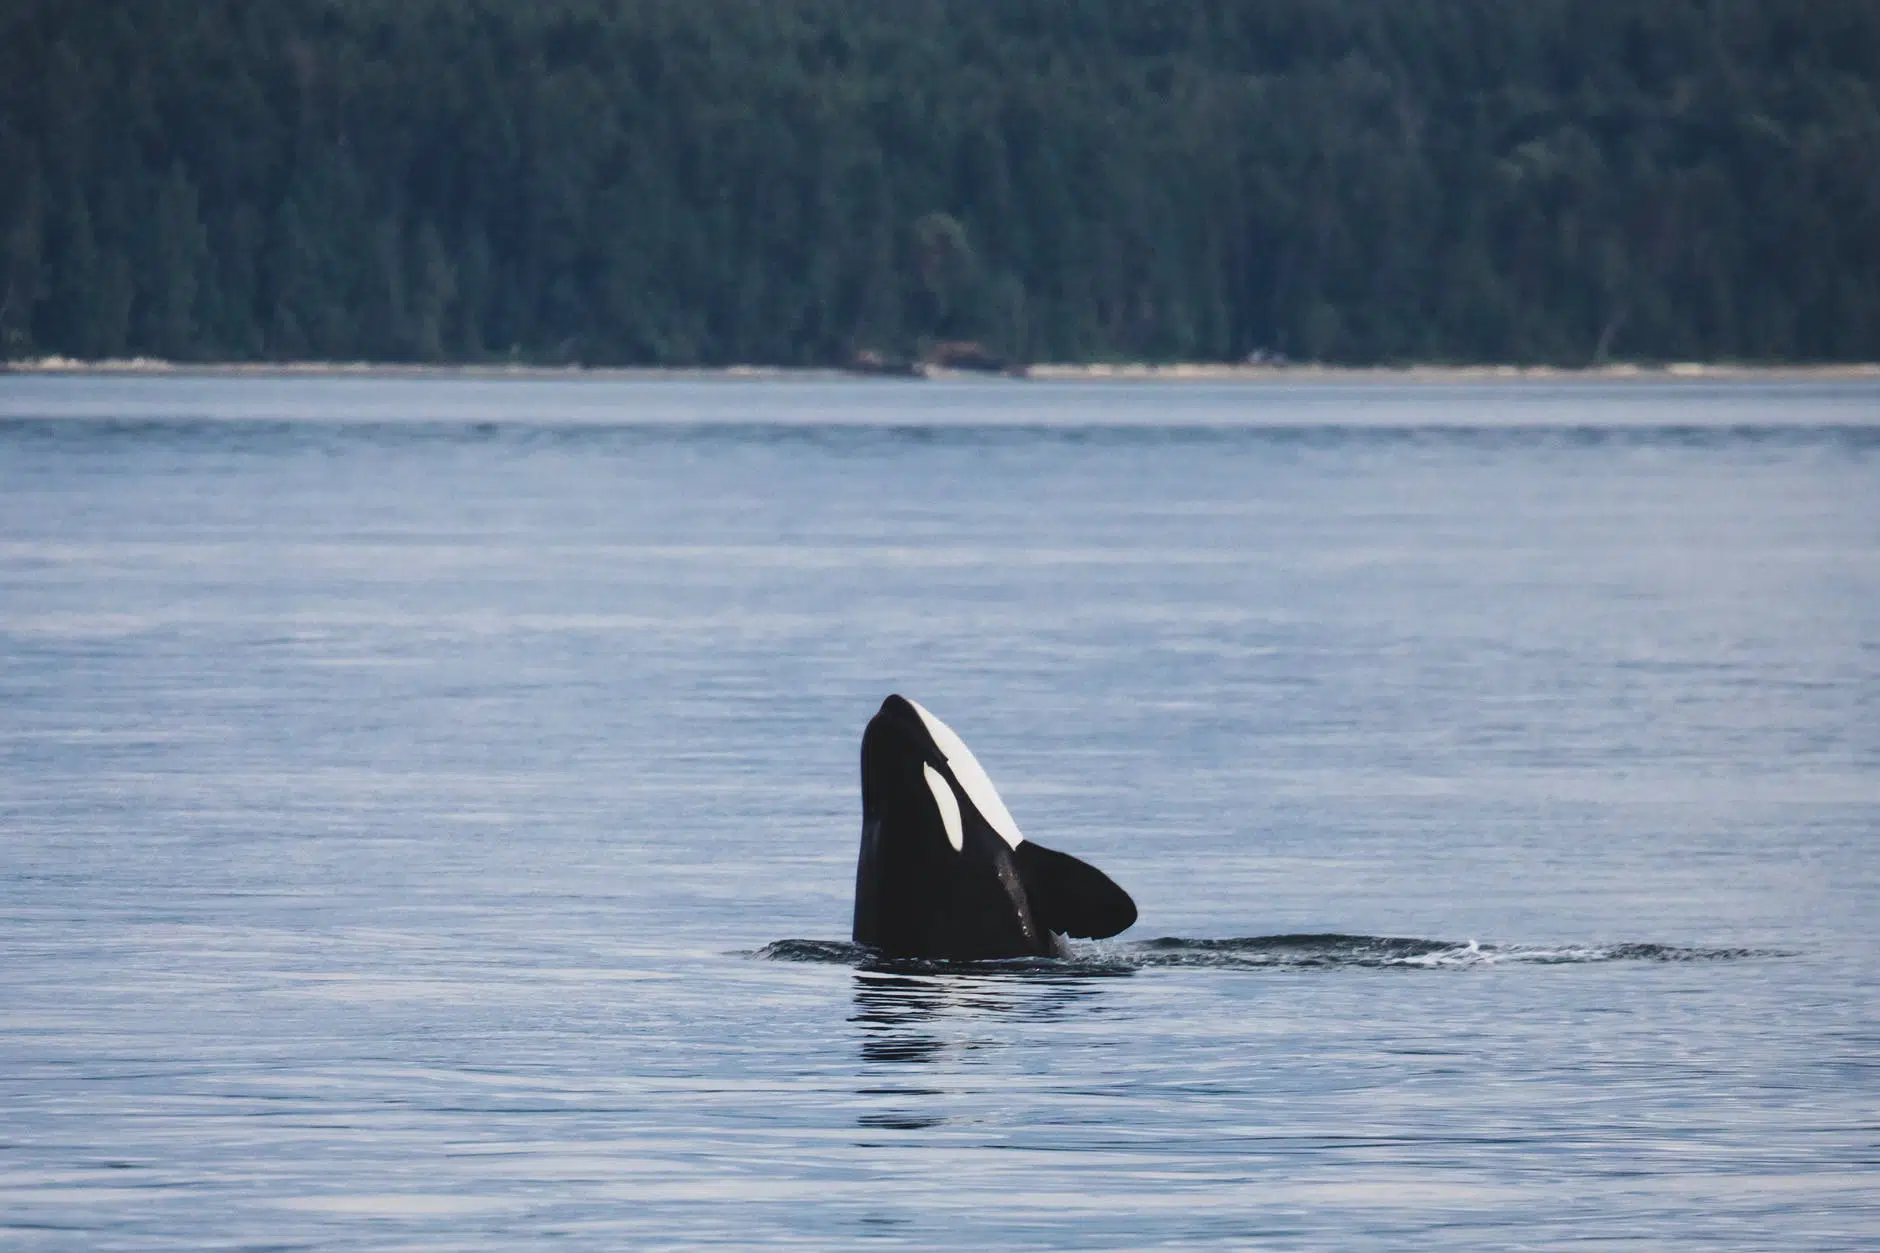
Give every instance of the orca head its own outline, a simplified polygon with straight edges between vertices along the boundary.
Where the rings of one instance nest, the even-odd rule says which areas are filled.
[[[864,814],[893,808],[921,790],[911,787],[916,771],[940,821],[938,829],[954,853],[963,853],[968,819],[976,813],[978,822],[1014,850],[1024,841],[1021,832],[979,762],[956,733],[918,703],[896,694],[888,696],[864,734],[862,768]],[[930,823],[913,823],[906,834],[931,833]]]
[[[973,958],[1053,954],[1058,948],[1053,933],[1097,937],[1114,934],[1135,922],[1136,908],[1124,892],[1094,867],[1026,840],[978,760],[951,728],[913,700],[891,694],[868,725],[862,743],[863,837],[858,861],[854,940],[898,956]]]

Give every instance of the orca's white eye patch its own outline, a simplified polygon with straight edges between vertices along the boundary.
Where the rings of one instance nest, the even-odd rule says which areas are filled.
[[[945,778],[931,766],[923,763],[924,778],[938,806],[948,842],[956,852],[963,851],[963,828],[961,815],[957,800]]]
[[[921,718],[931,738],[944,756],[955,777],[971,802],[994,830],[1014,850],[1023,842],[1023,837],[986,773],[966,745],[952,729],[916,702],[908,700]],[[947,802],[958,808],[949,788]],[[940,787],[945,789],[945,782],[941,779]]]

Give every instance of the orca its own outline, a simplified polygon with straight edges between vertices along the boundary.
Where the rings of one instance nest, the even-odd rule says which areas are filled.
[[[1129,895],[1097,868],[1024,838],[980,764],[954,730],[918,704],[897,694],[888,696],[865,729],[861,747],[862,833],[857,872],[853,940],[890,957],[963,960],[1062,955],[1062,936],[1104,939],[1135,923],[1138,910]]]

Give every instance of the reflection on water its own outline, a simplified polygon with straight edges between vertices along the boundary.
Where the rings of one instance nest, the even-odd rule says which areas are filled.
[[[1002,1017],[1052,1020],[1097,996],[1102,984],[1079,970],[1044,971],[1024,968],[986,972],[984,963],[967,968],[971,973],[903,974],[877,968],[858,970],[855,975],[855,1012],[851,1019],[866,1030],[890,1029],[945,1020],[965,1023]]]
[[[947,1122],[947,1088],[935,1085],[951,1065],[969,1062],[975,1052],[1006,1047],[1010,1040],[999,1028],[1002,1021],[1052,1022],[1089,1006],[1100,993],[1101,984],[1076,975],[1047,976],[1036,970],[1014,969],[975,973],[901,974],[874,968],[854,972],[852,1023],[858,1028],[862,1068],[857,1094],[866,1103],[856,1120],[861,1128],[911,1130],[938,1126]],[[902,1073],[925,1075],[925,1084],[884,1082]],[[923,1068],[916,1072],[901,1072],[898,1068],[910,1065]]]
[[[928,1063],[938,1058],[945,1046],[941,1038],[926,1031],[924,1026],[944,1010],[942,1001],[947,988],[937,980],[858,972],[854,977],[855,1010],[850,1020],[860,1026],[861,1055],[865,1061],[885,1063]]]
[[[928,1060],[933,1054],[924,1052],[914,1056],[891,1055],[886,1050],[891,1039],[920,1038],[908,1034],[941,1022],[968,1028],[975,1022],[1004,1017],[1046,1021],[1058,1018],[1095,996],[1100,986],[1077,972],[1052,977],[1021,970],[971,974],[903,975],[863,969],[855,974],[855,1011],[850,1020],[862,1026],[864,1051],[878,1061]]]

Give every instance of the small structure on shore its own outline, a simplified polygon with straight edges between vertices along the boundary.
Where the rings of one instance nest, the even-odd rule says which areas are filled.
[[[882,377],[929,377],[938,372],[965,372],[1025,376],[1026,368],[993,351],[979,341],[957,340],[935,343],[915,360],[891,356],[873,349],[858,349],[843,367],[848,373]]]
[[[1012,371],[1012,362],[992,351],[979,341],[941,341],[933,345],[923,357],[922,364],[933,369],[967,371],[986,373],[1004,373]]]
[[[917,363],[899,358],[891,358],[871,349],[857,350],[844,367],[848,372],[856,374],[887,377],[920,377],[923,372]]]

